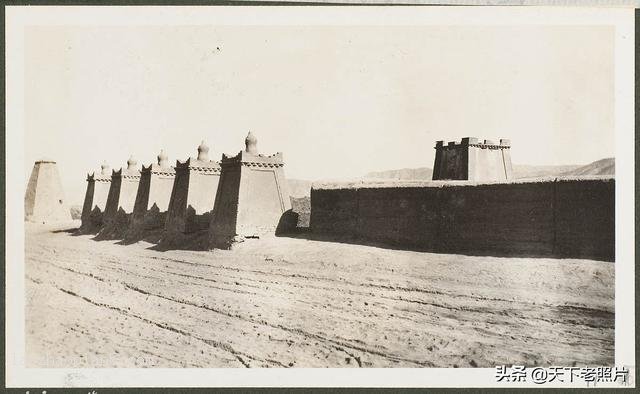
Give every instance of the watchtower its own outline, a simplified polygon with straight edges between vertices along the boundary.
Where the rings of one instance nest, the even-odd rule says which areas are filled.
[[[435,146],[436,152],[432,180],[439,180],[497,181],[506,181],[512,178],[512,165],[510,153],[510,140],[501,138],[499,144],[487,139],[481,141],[474,137],[462,138],[461,143],[450,142],[446,145],[441,141],[437,141]]]

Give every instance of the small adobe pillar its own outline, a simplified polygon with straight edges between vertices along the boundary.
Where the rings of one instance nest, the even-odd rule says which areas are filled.
[[[140,179],[140,172],[137,167],[137,162],[131,155],[127,162],[127,167],[112,171],[110,188],[105,211],[104,220],[106,226],[115,227],[111,230],[117,230],[124,231],[127,227],[129,218],[133,211],[135,200]]]
[[[81,217],[82,224],[80,230],[83,231],[90,231],[101,227],[103,223],[104,215],[106,209],[109,192],[111,184],[111,170],[107,163],[103,162],[100,172],[95,172],[87,174],[87,187]]]
[[[132,215],[129,227],[130,234],[143,230],[162,229],[164,226],[175,175],[175,169],[169,165],[168,157],[162,149],[157,158],[157,162],[146,167],[143,165],[140,175],[140,179]]]
[[[175,178],[171,194],[165,226],[165,232],[190,233],[208,229],[211,221],[211,216],[217,191],[221,169],[219,163],[209,159],[209,148],[203,140],[198,149],[197,157],[191,157],[184,161],[176,161]]]

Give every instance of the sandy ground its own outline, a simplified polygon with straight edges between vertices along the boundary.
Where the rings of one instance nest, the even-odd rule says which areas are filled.
[[[204,252],[152,250],[153,245],[143,242],[124,246],[115,241],[94,241],[91,236],[80,236],[29,226],[26,235],[26,350],[28,367],[492,367],[496,365],[611,365],[614,360],[614,264],[587,260],[573,260],[477,257],[416,252],[293,238],[250,240],[233,249]]]

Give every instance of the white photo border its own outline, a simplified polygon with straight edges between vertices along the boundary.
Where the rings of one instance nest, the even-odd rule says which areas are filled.
[[[635,385],[635,300],[634,279],[635,247],[634,220],[635,216],[634,181],[634,9],[629,7],[607,8],[517,7],[389,7],[380,6],[360,7],[286,7],[246,6],[236,7],[214,6],[175,7],[19,6],[5,7],[6,99],[6,328],[6,345],[5,354],[7,387],[270,387],[286,386],[293,387],[542,387],[532,383],[496,383],[493,368],[429,368],[313,369],[309,368],[277,369],[134,369],[120,368],[86,369],[43,369],[25,368],[25,303],[23,195],[24,175],[24,29],[29,26],[87,26],[272,25],[442,25],[450,26],[479,25],[501,26],[542,25],[615,25],[615,114],[616,206],[615,319],[615,365],[628,367],[631,381]],[[570,387],[566,384],[549,383],[543,387]],[[571,387],[586,387],[585,382],[577,382]],[[620,384],[603,384],[599,387],[614,387]]]

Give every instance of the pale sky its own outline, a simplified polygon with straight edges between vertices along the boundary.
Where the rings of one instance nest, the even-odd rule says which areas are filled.
[[[433,166],[435,140],[457,140],[466,136],[512,139],[512,158],[515,164],[583,164],[614,155],[613,28],[602,26],[523,26],[505,27],[419,26],[369,27],[312,26],[170,27],[30,27],[25,30],[25,178],[29,177],[34,161],[43,157],[57,160],[68,202],[80,205],[84,196],[86,172],[98,169],[102,160],[119,169],[132,153],[141,165],[152,163],[162,147],[173,161],[195,155],[198,144],[205,139],[214,158],[242,150],[249,129],[257,136],[260,153],[284,152],[286,177],[311,180],[357,177],[371,171]]]

